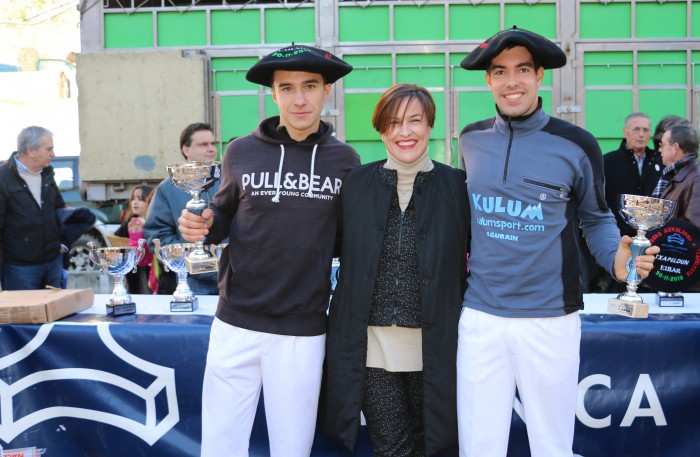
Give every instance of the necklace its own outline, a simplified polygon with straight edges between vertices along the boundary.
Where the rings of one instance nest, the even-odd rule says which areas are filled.
[[[397,190],[401,195],[405,195],[408,192],[412,190],[412,187],[405,188],[401,188],[397,186]]]

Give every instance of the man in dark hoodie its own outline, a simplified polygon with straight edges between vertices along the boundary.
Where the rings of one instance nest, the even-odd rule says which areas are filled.
[[[293,45],[274,52],[260,60],[246,73],[247,80],[269,87],[281,114],[264,120],[254,132],[231,142],[223,159],[221,186],[209,207],[200,217],[185,210],[179,220],[183,238],[192,242],[205,238],[214,244],[229,236],[229,244],[222,254],[219,275],[220,300],[212,328],[203,388],[202,423],[202,455],[248,456],[250,434],[262,385],[265,393],[265,408],[272,456],[305,457],[310,454],[314,433],[325,346],[326,314],[330,289],[330,270],[337,230],[338,199],[344,176],[360,162],[354,149],[334,138],[332,125],[320,120],[323,103],[329,95],[331,84],[351,71],[352,67],[328,52],[307,46]]]

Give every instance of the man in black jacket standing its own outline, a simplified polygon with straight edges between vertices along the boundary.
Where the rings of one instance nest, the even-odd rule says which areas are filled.
[[[659,154],[648,146],[651,134],[649,117],[645,113],[637,112],[626,116],[623,132],[624,137],[621,142],[619,148],[604,155],[605,192],[607,204],[615,216],[621,235],[635,236],[636,232],[621,216],[619,210],[619,194],[629,194],[651,196],[664,168]],[[607,292],[612,293],[617,293],[625,291],[625,283],[615,282],[611,277],[608,281]]]
[[[623,132],[624,137],[619,148],[604,155],[605,193],[608,206],[616,217],[616,221],[622,235],[634,236],[637,232],[624,221],[619,213],[619,194],[629,194],[651,196],[663,169],[659,154],[648,146],[650,138],[650,120],[648,116],[640,112],[629,114],[625,120]]]
[[[68,249],[61,244],[60,230],[55,210],[66,206],[54,179],[54,171],[50,164],[54,156],[53,134],[43,127],[31,126],[22,130],[18,136],[17,143],[18,148],[0,168],[0,256],[3,264],[2,275],[2,290],[26,290],[41,289],[47,286],[60,287],[63,263],[61,253]]]

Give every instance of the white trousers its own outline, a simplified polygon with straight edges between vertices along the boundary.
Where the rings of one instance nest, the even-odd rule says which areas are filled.
[[[272,457],[308,457],[311,451],[315,430],[325,345],[325,335],[310,337],[300,337],[270,334],[242,329],[215,319],[212,326],[203,386],[202,411],[202,457],[222,456],[231,457],[247,457],[251,432],[262,387],[264,391],[264,404]]]
[[[460,457],[506,457],[516,386],[522,403],[532,457],[571,457],[575,422],[581,328],[579,313],[553,318],[505,318],[466,308],[462,312],[459,324],[457,367],[457,384],[458,421]]]

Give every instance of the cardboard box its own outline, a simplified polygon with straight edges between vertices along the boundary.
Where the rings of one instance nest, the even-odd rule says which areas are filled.
[[[47,289],[43,290],[13,291],[0,291],[0,324],[34,324],[51,322],[61,318],[88,308],[93,305],[94,293],[93,289]]]

